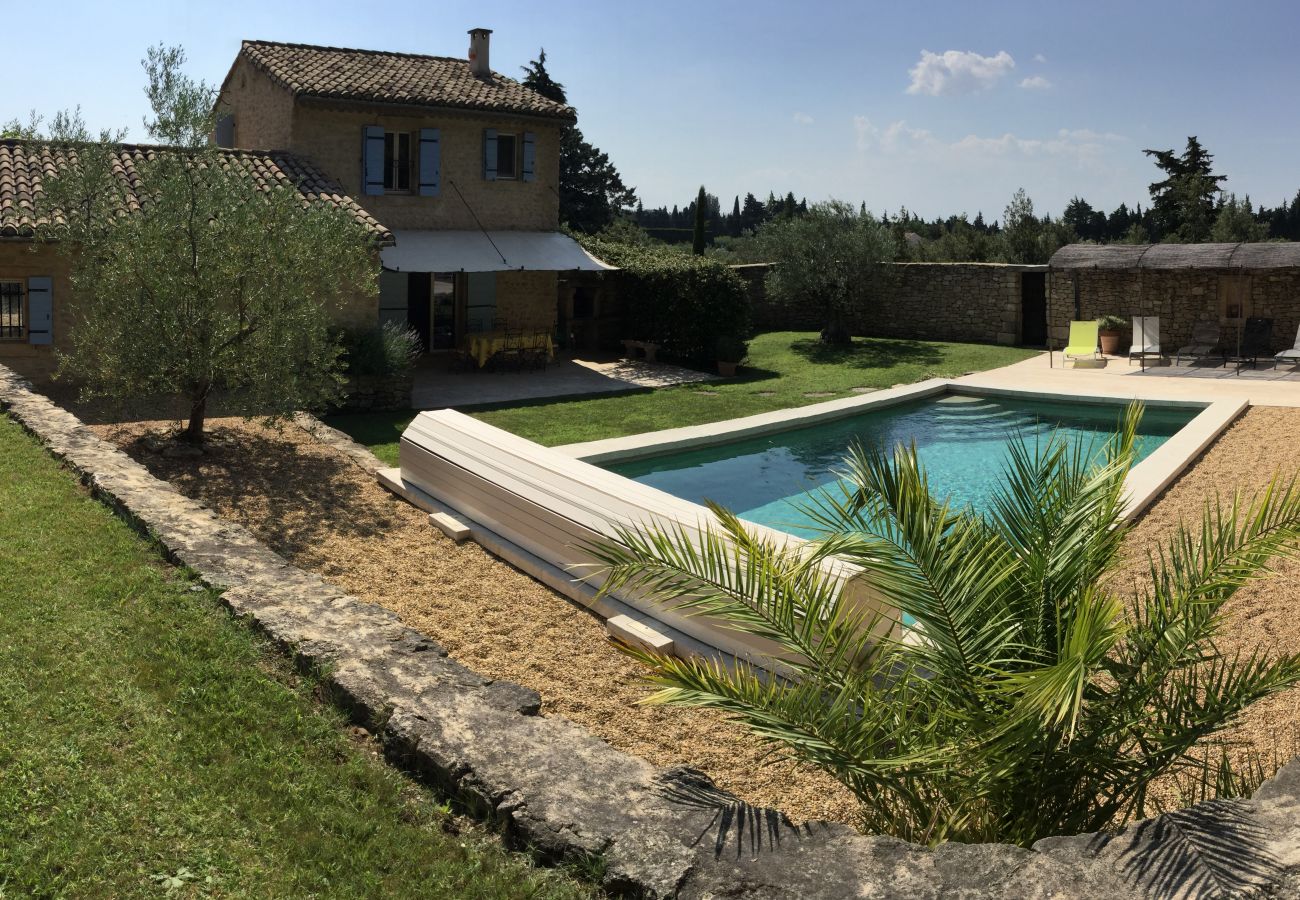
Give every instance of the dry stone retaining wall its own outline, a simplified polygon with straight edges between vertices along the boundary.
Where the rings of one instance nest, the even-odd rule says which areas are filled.
[[[748,807],[691,768],[659,769],[612,748],[565,718],[539,716],[540,699],[532,690],[482,677],[451,659],[435,642],[402,624],[393,613],[354,598],[320,577],[292,566],[248,534],[163,482],[0,366],[0,406],[67,464],[97,496],[158,542],[172,561],[192,568],[206,584],[224,590],[223,600],[236,615],[247,618],[305,665],[320,671],[337,699],[379,736],[389,756],[501,826],[508,840],[549,860],[584,857],[601,861],[605,889],[630,896],[706,898],[1099,898],[1261,896],[1300,898],[1300,760],[1289,764],[1248,800],[1216,801],[1136,824],[1115,834],[1051,838],[1028,849],[1009,846],[945,844],[932,850],[890,838],[863,836],[842,825],[815,822],[795,828],[778,812]],[[347,452],[362,466],[373,465],[355,446]],[[323,431],[332,443],[346,438]]]

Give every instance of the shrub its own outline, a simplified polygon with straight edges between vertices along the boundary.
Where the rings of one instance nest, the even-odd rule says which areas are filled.
[[[341,337],[346,375],[352,376],[389,376],[405,374],[412,368],[421,351],[420,337],[414,330],[389,321],[380,327],[344,331]]]
[[[664,355],[702,366],[712,365],[719,337],[749,334],[749,303],[743,280],[722,263],[669,248],[649,245],[636,246],[586,238],[581,242],[593,255],[621,269],[612,275],[623,309],[623,329],[627,338],[658,343]]]
[[[1129,326],[1129,322],[1123,317],[1118,315],[1108,314],[1098,318],[1099,331],[1121,331]]]
[[[1211,752],[1212,740],[1252,703],[1300,683],[1300,654],[1271,657],[1262,649],[1230,655],[1218,650],[1225,603],[1280,553],[1294,557],[1300,530],[1300,492],[1277,483],[1251,502],[1208,503],[1199,522],[1181,529],[1150,561],[1150,578],[1132,600],[1105,587],[1127,529],[1120,520],[1140,409],[1133,407],[1099,463],[1054,436],[1040,449],[1014,443],[1005,481],[983,514],[934,498],[914,449],[856,450],[845,464],[843,488],[828,489],[812,511],[827,535],[809,547],[791,547],[753,533],[731,514],[715,506],[718,524],[706,531],[618,529],[617,540],[593,548],[609,574],[604,591],[629,588],[689,614],[719,617],[732,629],[774,642],[790,676],[776,679],[742,662],[674,658],[628,649],[651,666],[659,690],[649,702],[717,709],[745,723],[756,736],[802,763],[820,766],[856,793],[867,829],[915,841],[1010,842],[1025,846],[1050,835],[1102,830],[1160,808],[1149,792],[1155,779],[1170,778],[1191,796],[1243,794],[1259,776],[1232,769],[1226,752]],[[888,606],[883,614],[853,600],[824,563],[847,559]]]

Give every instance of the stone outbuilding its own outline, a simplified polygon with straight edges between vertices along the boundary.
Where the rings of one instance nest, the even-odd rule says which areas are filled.
[[[1051,258],[1048,269],[1048,323],[1055,346],[1063,346],[1071,319],[1094,319],[1107,314],[1123,316],[1159,315],[1162,347],[1168,352],[1189,343],[1193,328],[1198,321],[1212,321],[1221,325],[1226,343],[1231,344],[1247,318],[1260,317],[1272,320],[1272,342],[1274,350],[1292,346],[1300,323],[1300,243],[1272,242],[1264,243],[1233,243],[1122,245],[1073,244],[1059,249]]]

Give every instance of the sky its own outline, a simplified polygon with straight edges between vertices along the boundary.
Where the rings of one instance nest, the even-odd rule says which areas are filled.
[[[8,47],[25,47],[35,56],[0,77],[0,121],[79,106],[90,127],[128,127],[132,139],[145,140],[141,122],[147,111],[139,62],[149,44],[182,45],[190,74],[219,85],[245,37],[461,57],[472,27],[492,28],[491,67],[512,77],[544,46],[550,73],[565,86],[586,138],[606,152],[646,206],[688,204],[701,184],[730,206],[733,195],[791,192],[812,202],[834,198],[893,212],[904,206],[928,218],[963,212],[998,219],[1015,189],[1025,187],[1039,213],[1058,214],[1075,194],[1107,212],[1121,202],[1146,204],[1157,172],[1143,148],[1181,148],[1194,133],[1213,154],[1226,189],[1272,206],[1300,190],[1300,4],[1267,0],[1152,2],[824,2],[785,3],[721,0],[580,3],[563,0],[317,2],[225,0],[165,3],[60,1],[42,4],[1,1]]]

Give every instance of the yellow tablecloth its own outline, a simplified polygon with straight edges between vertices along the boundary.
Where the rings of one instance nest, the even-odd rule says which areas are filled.
[[[495,353],[506,349],[508,342],[506,332],[482,332],[468,335],[468,349],[477,366],[481,369]],[[554,360],[554,350],[551,334],[544,332],[523,335],[523,346],[527,349],[545,349],[548,360]]]

